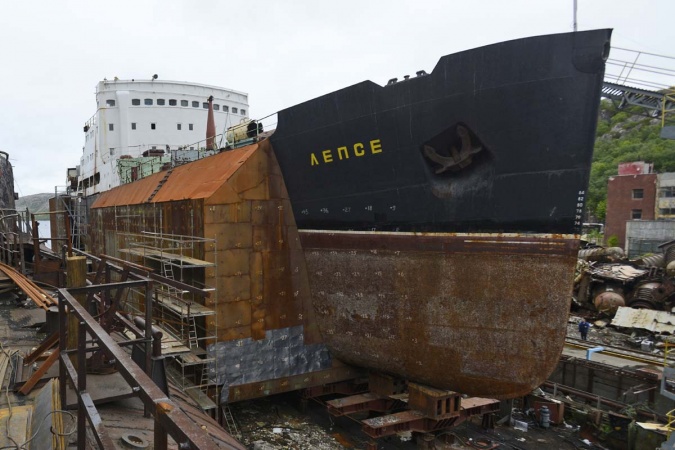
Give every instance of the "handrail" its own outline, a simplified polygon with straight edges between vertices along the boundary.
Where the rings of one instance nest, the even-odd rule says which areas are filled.
[[[116,367],[137,396],[142,400],[146,408],[154,417],[154,448],[160,450],[167,449],[167,433],[177,442],[180,449],[210,449],[215,447],[214,441],[173,402],[131,358],[78,302],[67,289],[59,289],[60,361],[60,377],[62,403],[66,401],[67,376],[76,388],[76,393],[78,400],[78,447],[83,449],[86,442],[85,418],[89,423],[101,448],[107,448],[110,439],[86,388],[86,372],[85,353],[92,349],[86,347],[86,333],[108,357],[116,362]],[[68,356],[69,351],[66,347],[66,335],[68,324],[67,315],[75,315],[78,325],[78,369],[74,368]],[[225,448],[244,450],[244,446],[231,444]]]

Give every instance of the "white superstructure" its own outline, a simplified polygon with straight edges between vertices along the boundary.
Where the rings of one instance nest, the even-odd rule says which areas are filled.
[[[85,143],[77,172],[77,191],[87,196],[102,192],[120,185],[116,162],[121,157],[140,157],[146,152],[154,150],[153,154],[163,151],[168,152],[179,148],[196,149],[205,146],[205,141],[209,96],[214,96],[214,113],[217,133],[222,133],[227,127],[238,124],[248,116],[248,94],[238,91],[194,83],[152,80],[118,80],[111,81],[105,80],[98,83],[96,91],[97,111],[84,125]]]

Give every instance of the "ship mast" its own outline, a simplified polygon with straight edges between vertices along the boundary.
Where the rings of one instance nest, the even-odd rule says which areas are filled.
[[[576,32],[577,30],[577,0],[573,0],[573,31]]]

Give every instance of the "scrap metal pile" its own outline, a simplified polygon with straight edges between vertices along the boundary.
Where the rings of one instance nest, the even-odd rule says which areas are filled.
[[[613,316],[620,307],[628,306],[634,308],[670,311],[675,304],[675,241],[670,241],[658,246],[662,253],[634,260],[627,260],[621,248],[597,248],[580,250],[575,281],[573,302],[580,306]]]

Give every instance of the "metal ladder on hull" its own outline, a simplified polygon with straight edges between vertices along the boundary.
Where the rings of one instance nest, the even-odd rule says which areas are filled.
[[[229,433],[238,440],[241,440],[242,436],[240,431],[232,414],[231,410],[228,405],[222,405],[222,411],[225,424]]]

